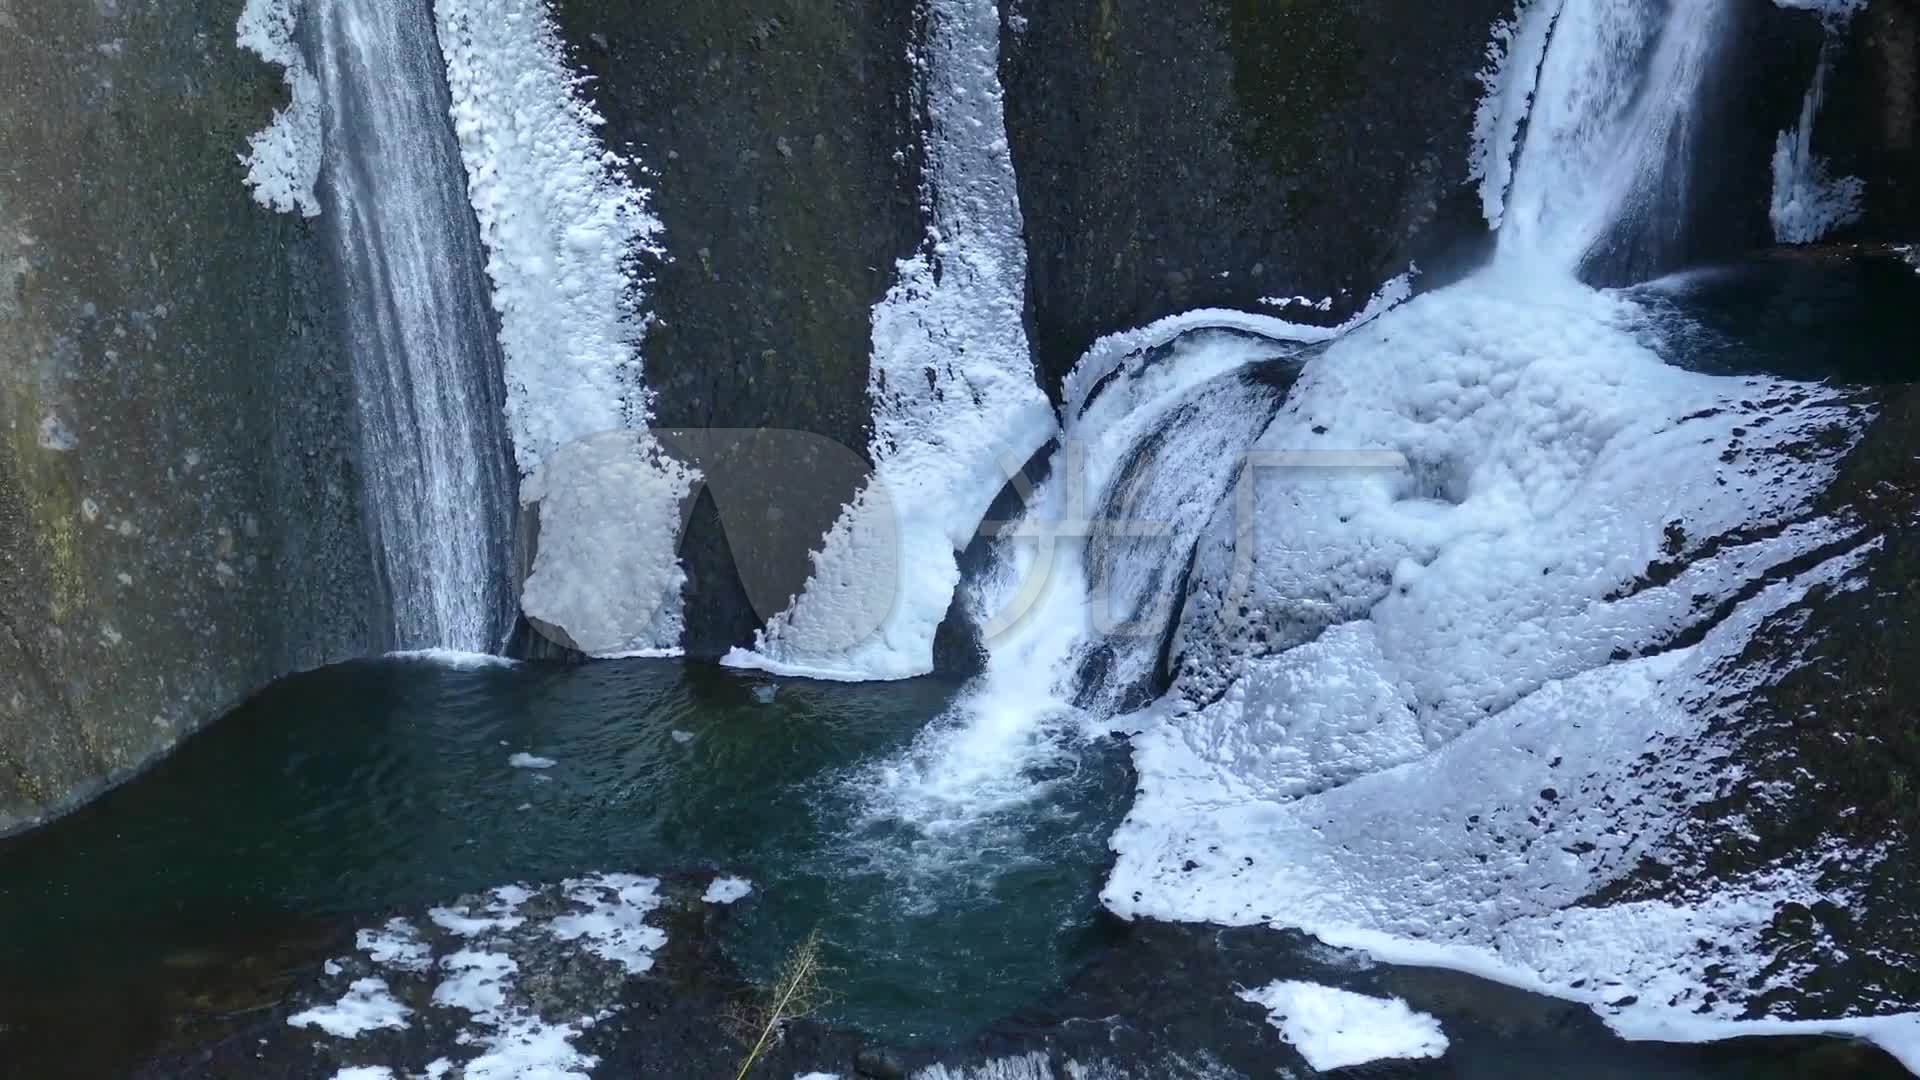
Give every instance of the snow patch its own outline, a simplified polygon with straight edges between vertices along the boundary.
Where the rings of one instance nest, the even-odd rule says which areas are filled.
[[[665,932],[645,923],[643,918],[661,905],[657,879],[623,874],[603,874],[581,879],[570,879],[562,883],[568,899],[587,906],[586,912],[556,917],[548,931],[557,940],[568,942],[584,941],[587,952],[619,964],[631,974],[641,974],[653,966],[652,954],[666,942]]]
[[[377,977],[358,980],[351,984],[349,992],[333,1005],[317,1007],[289,1016],[288,1025],[298,1027],[316,1027],[338,1038],[356,1038],[368,1031],[383,1029],[405,1029],[410,1011],[393,997],[385,980]]]
[[[1328,1071],[1384,1060],[1439,1058],[1445,1054],[1449,1044],[1437,1019],[1411,1009],[1402,999],[1371,997],[1331,987],[1300,981],[1277,981],[1261,989],[1241,991],[1239,998],[1268,1009],[1269,1021],[1315,1070]]]
[[[278,213],[298,212],[307,219],[320,215],[320,203],[316,191],[322,164],[323,148],[321,91],[294,38],[303,0],[248,0],[237,22],[237,45],[280,67],[291,97],[287,108],[276,110],[269,126],[249,138],[249,152],[238,159],[247,167],[246,181],[257,203]]]
[[[452,933],[465,937],[473,937],[493,932],[513,929],[523,924],[525,919],[516,914],[517,907],[531,895],[523,887],[511,885],[496,888],[481,914],[474,914],[470,906],[430,908],[428,912],[429,917],[435,924]]]
[[[1024,324],[1026,252],[998,73],[1000,21],[994,0],[935,0],[930,5],[926,54],[918,57],[931,127],[927,141],[929,234],[922,252],[897,264],[896,283],[872,315],[873,476],[829,531],[800,596],[759,634],[754,651],[734,650],[726,663],[784,674],[849,680],[905,678],[931,671],[933,635],[948,610],[959,576],[957,558],[1009,476],[1054,434],[1057,422],[1035,376]]]
[[[736,877],[720,877],[714,879],[709,885],[702,898],[703,902],[727,905],[732,904],[744,898],[752,892],[752,885],[748,880]]]
[[[360,929],[356,937],[356,947],[367,954],[373,963],[403,971],[424,972],[431,964],[430,948],[419,938],[417,929],[405,918],[391,918],[381,929]]]

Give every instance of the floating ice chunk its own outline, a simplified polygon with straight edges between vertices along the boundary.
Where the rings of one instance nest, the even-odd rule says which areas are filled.
[[[588,1025],[589,1017],[572,1024],[547,1023],[536,1016],[517,1013],[496,1018],[494,1034],[481,1040],[487,1051],[465,1065],[463,1076],[468,1080],[590,1080],[590,1071],[600,1062],[597,1057],[577,1049],[573,1043]]]
[[[512,754],[508,761],[512,767],[533,770],[543,770],[555,767],[558,763],[553,759],[537,756],[523,752]]]
[[[297,1027],[316,1027],[338,1038],[355,1038],[368,1031],[383,1029],[405,1029],[410,1011],[393,997],[385,980],[378,978],[364,978],[352,983],[347,994],[333,1005],[315,1007],[290,1016],[287,1024]]]
[[[332,1080],[394,1080],[394,1074],[391,1069],[383,1066],[353,1066],[340,1069],[334,1075]]]
[[[683,745],[688,744],[694,741],[697,736],[692,732],[676,729],[671,731],[670,735],[675,742]]]
[[[938,1064],[913,1072],[911,1080],[1052,1080],[1055,1076],[1050,1059],[1046,1053],[1034,1052],[1023,1055],[990,1060],[980,1065],[951,1068],[943,1064]]]
[[[1269,1020],[1285,1041],[1294,1046],[1315,1070],[1329,1071],[1379,1060],[1438,1058],[1445,1054],[1449,1044],[1437,1019],[1413,1010],[1399,998],[1376,998],[1309,982],[1277,981],[1263,988],[1243,991],[1237,996],[1269,1010]]]
[[[753,887],[748,880],[736,877],[718,877],[711,882],[702,898],[704,902],[728,905],[734,903],[750,894]]]
[[[280,68],[291,95],[288,107],[276,111],[269,126],[249,138],[250,151],[239,159],[247,168],[246,181],[256,202],[279,213],[298,212],[309,219],[320,215],[320,205],[316,192],[323,156],[321,91],[294,38],[298,16],[296,0],[247,0],[237,23],[237,44]]]

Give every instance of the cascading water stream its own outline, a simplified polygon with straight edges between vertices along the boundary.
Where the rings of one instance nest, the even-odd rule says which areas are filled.
[[[1499,256],[1577,270],[1592,260],[1659,269],[1682,228],[1692,168],[1691,106],[1725,28],[1729,0],[1539,0],[1524,17],[1551,23],[1532,97],[1506,102],[1510,113],[1498,126],[1513,132],[1526,128],[1499,223]],[[1538,36],[1540,30],[1523,28],[1522,39]],[[1522,54],[1511,58],[1522,65],[1535,58]]]
[[[502,421],[501,360],[484,271],[484,257],[451,124],[444,71],[428,0],[333,0],[310,6],[307,25],[311,66],[320,88],[325,149],[319,189],[339,277],[356,390],[366,512],[391,615],[390,644],[395,649],[436,648],[486,653],[503,645],[512,614],[506,547],[512,528],[513,483]]]

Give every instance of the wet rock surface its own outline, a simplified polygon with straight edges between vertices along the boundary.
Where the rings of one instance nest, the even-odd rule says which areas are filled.
[[[353,402],[333,323],[323,249],[309,223],[263,211],[249,200],[236,156],[284,99],[278,72],[234,46],[240,0],[154,5],[11,0],[0,9],[0,264],[0,752],[0,834],[45,820],[138,768],[275,676],[359,653],[368,643],[371,572],[350,451]]]
[[[1505,0],[1446,5],[1328,0],[1283,4],[1236,0],[1174,6],[1143,0],[1006,1],[1002,65],[1010,134],[1030,252],[1030,296],[1036,354],[1051,391],[1095,337],[1196,307],[1268,310],[1302,322],[1339,321],[1360,308],[1381,283],[1415,263],[1440,278],[1470,258],[1488,234],[1469,175],[1470,130],[1483,87],[1477,78],[1495,22],[1514,11]],[[1264,297],[1332,299],[1327,309],[1262,307]]]

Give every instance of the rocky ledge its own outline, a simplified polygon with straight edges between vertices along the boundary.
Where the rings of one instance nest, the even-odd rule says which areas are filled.
[[[744,979],[722,953],[720,932],[734,901],[761,902],[744,880],[601,874],[542,887],[506,886],[426,910],[397,913],[307,947],[292,990],[256,1008],[231,1011],[131,1071],[142,1080],[247,1078],[251,1080],[473,1080],[518,1076],[655,1078],[732,1077],[747,1051],[741,1021],[767,993]],[[1365,1076],[1543,1075],[1614,1076],[1651,1071],[1674,1077],[1901,1077],[1898,1063],[1864,1044],[1822,1039],[1739,1040],[1705,1046],[1620,1042],[1587,1009],[1449,972],[1377,966],[1364,954],[1330,949],[1294,933],[1114,921],[1091,960],[1065,991],[957,1046],[889,1046],[806,1019],[784,1025],[749,1076],[866,1078],[873,1080],[1153,1080],[1313,1075],[1354,1048],[1339,1036],[1300,1029],[1260,988],[1303,987],[1338,1000],[1374,1002],[1428,1026],[1427,1057],[1369,1064]]]

